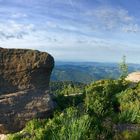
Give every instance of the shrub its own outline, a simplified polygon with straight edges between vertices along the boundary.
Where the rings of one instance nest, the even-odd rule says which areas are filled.
[[[139,140],[140,136],[140,130],[138,131],[131,131],[125,130],[127,131],[124,131],[121,133],[115,135],[113,139],[116,140]]]
[[[118,100],[120,104],[120,109],[121,113],[119,115],[120,122],[123,122],[121,121],[125,122],[136,123],[140,123],[140,99],[139,92],[135,89],[136,90],[132,89],[126,89],[126,90],[117,95]]]
[[[90,123],[90,116],[89,118],[88,114],[84,114],[80,112],[75,108],[68,108],[62,113],[58,115],[54,116],[54,118],[53,119],[49,119],[43,122],[42,122],[39,120],[35,120],[28,122],[25,128],[22,132],[23,133],[17,133],[13,135],[11,135],[10,134],[9,139],[12,140],[18,139],[16,140],[22,139],[31,140],[29,139],[36,140],[83,140],[87,139],[87,132],[89,131]]]

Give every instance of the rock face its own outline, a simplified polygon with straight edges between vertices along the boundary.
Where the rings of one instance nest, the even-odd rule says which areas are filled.
[[[54,60],[52,56],[47,53],[38,51],[18,49],[6,49],[0,48],[0,134],[4,134],[21,130],[25,125],[26,122],[34,118],[42,118],[47,117],[51,113],[54,108],[54,102],[53,102],[50,94],[49,93],[49,83],[51,72],[53,68],[54,64]]]
[[[31,50],[11,49],[4,49],[0,48],[0,93],[6,93],[13,92],[26,89],[37,88],[44,88],[48,87],[50,75],[53,67],[54,66],[54,62],[53,57],[52,57],[48,54],[44,52],[35,51]]]
[[[132,72],[134,73],[130,73],[126,78],[126,80],[136,83],[138,83],[140,80],[140,72]]]

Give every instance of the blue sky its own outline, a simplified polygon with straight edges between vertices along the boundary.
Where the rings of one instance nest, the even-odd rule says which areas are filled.
[[[53,55],[56,61],[88,61],[111,62],[119,62],[124,54],[126,56],[127,62],[136,63],[140,63],[140,0],[0,0],[0,46],[10,48],[24,48],[37,49],[41,51],[46,51]]]

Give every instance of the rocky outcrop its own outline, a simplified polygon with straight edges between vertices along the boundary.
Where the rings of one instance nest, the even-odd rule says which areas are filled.
[[[16,49],[6,49],[0,48],[0,134],[15,132],[20,130],[24,127],[26,122],[34,118],[43,118],[49,116],[52,111],[54,108],[54,102],[53,102],[48,90],[50,77],[54,64],[54,60],[52,56],[45,52],[41,52],[32,50]]]
[[[140,82],[140,72],[132,72],[134,73],[130,73],[126,78],[126,80],[136,83]]]
[[[0,48],[0,90],[0,94],[18,91],[21,90],[33,88],[44,88],[48,87],[50,76],[54,63],[53,57],[48,54],[48,53],[30,50],[12,49],[4,49]]]

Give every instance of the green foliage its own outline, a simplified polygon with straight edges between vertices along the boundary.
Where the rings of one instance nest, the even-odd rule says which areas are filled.
[[[10,140],[15,140],[20,134],[20,138],[30,140],[28,139],[37,140],[85,140],[87,136],[88,135],[86,135],[89,129],[90,123],[90,119],[88,115],[89,114],[83,114],[79,112],[78,111],[76,108],[68,108],[62,113],[58,115],[54,116],[54,118],[52,119],[47,120],[42,123],[38,120],[34,120],[29,122],[26,126],[22,133],[18,133],[9,137]],[[30,136],[29,138],[25,136]],[[28,134],[29,135],[24,135],[24,134]]]
[[[92,124],[94,124],[92,129],[96,130],[95,136],[99,138],[103,137],[106,139],[112,139],[115,132],[113,129],[113,124],[118,123],[139,123],[140,119],[139,114],[140,109],[140,105],[139,92],[136,90],[128,88],[130,87],[130,83],[122,79],[118,80],[104,80],[96,82],[91,84],[86,87],[86,92],[85,105],[88,113],[89,113],[92,118],[94,118]],[[106,126],[110,123],[110,127]]]
[[[129,88],[117,95],[118,100],[120,104],[120,108],[121,112],[119,115],[120,121],[123,122],[139,123],[140,123],[140,95],[139,88],[133,89],[132,89]]]
[[[60,95],[68,95],[72,94],[83,93],[84,89],[86,85],[82,83],[74,82],[67,81],[65,82],[51,82],[50,84],[51,92],[52,90],[53,94]]]
[[[109,116],[107,115],[112,114],[111,112],[116,109],[113,107],[117,105],[117,103],[116,94],[120,92],[128,86],[128,83],[122,80],[103,80],[105,81],[100,81],[90,84],[92,85],[87,86],[86,91],[86,98],[85,102],[87,109],[91,111],[97,115],[97,116],[102,117]]]
[[[100,118],[100,119],[105,117],[106,116],[111,113],[112,108],[111,107],[111,103],[108,99],[108,97],[104,97],[98,92],[93,92],[92,95],[90,95],[88,94],[85,101],[86,106],[88,111],[94,115],[95,115]]]
[[[122,62],[119,64],[120,74],[121,72],[120,78],[125,78],[128,74],[128,65],[126,63],[126,56],[123,56],[122,58]]]
[[[70,109],[67,109],[65,113],[63,113],[57,118],[55,118],[56,120],[55,119],[56,123],[59,119],[61,125],[57,126],[61,128],[57,129],[59,128],[55,129],[52,130],[53,135],[51,136],[54,136],[50,139],[59,140],[85,140],[86,138],[86,134],[89,128],[90,124],[90,120],[89,116],[85,114],[81,115],[77,110],[73,108],[68,108]]]
[[[84,98],[84,94],[81,95],[69,96],[60,95],[56,96],[54,100],[57,104],[57,110],[64,110],[64,109],[72,106],[76,106],[82,102],[83,102]]]
[[[120,92],[128,86],[128,83],[124,81],[120,80],[114,81],[116,80],[103,80],[101,81],[100,81],[93,83],[86,87],[86,93],[85,104],[87,112],[89,113],[92,119],[92,125],[91,127],[94,132],[96,138],[100,139],[104,138],[105,139],[110,139],[113,137],[114,131],[112,130],[113,126],[113,119],[111,118],[115,117],[117,108],[118,108],[116,98],[116,94]],[[109,123],[109,127],[108,125]]]
[[[77,94],[83,92],[78,88],[69,84],[68,86],[64,86],[64,89],[59,93],[63,95]]]
[[[8,140],[21,140],[22,138],[20,134],[21,133],[14,133],[16,134],[12,134],[8,135]]]
[[[76,106],[80,103],[83,102],[84,98],[84,92],[85,84],[79,83],[75,82],[77,83],[69,82],[51,82],[50,87],[51,85],[51,89],[53,93],[55,96],[54,100],[55,100],[58,106],[57,109],[59,110],[63,110],[68,107],[72,106]]]
[[[23,131],[9,136],[10,140],[54,140],[114,140],[122,140],[120,139],[129,140],[134,139],[138,140],[139,136],[138,132],[125,131],[120,133],[118,129],[113,126],[115,126],[127,123],[128,124],[136,124],[136,125],[140,124],[140,83],[133,86],[122,78],[118,80],[101,80],[90,84],[86,86],[79,83],[77,84],[67,82],[65,83],[53,83],[52,90],[55,94],[55,100],[58,106],[52,118],[47,119],[43,120],[33,120],[27,123]],[[83,94],[76,94],[80,92]],[[74,93],[74,95],[70,94]]]
[[[129,131],[127,130],[123,132],[115,135],[113,139],[116,140],[139,140],[140,136],[140,130],[136,131]]]

